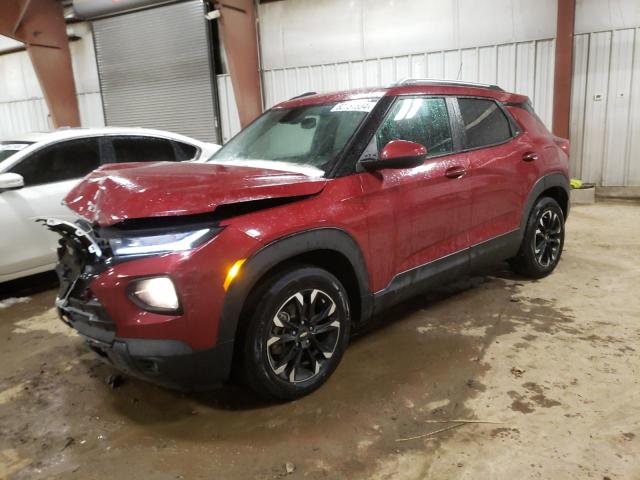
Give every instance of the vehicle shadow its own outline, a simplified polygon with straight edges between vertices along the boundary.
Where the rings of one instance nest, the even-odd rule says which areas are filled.
[[[31,296],[49,290],[53,289],[58,287],[58,280],[54,271],[50,271],[2,283],[0,283],[0,301],[10,298],[14,298]]]
[[[385,335],[384,330],[393,328],[415,314],[423,310],[427,311],[441,303],[452,300],[471,290],[476,289],[488,283],[503,280],[517,281],[523,278],[511,272],[506,264],[485,269],[474,274],[416,296],[386,310],[372,319],[365,325],[355,329],[350,340],[350,347],[362,342],[366,342],[374,335]],[[208,407],[233,411],[261,409],[284,403],[262,399],[242,385],[235,383],[222,386],[213,391],[194,394],[190,394],[191,398]]]

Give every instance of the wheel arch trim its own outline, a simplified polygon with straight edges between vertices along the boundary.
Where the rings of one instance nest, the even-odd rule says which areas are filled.
[[[371,307],[368,272],[362,251],[358,244],[350,234],[340,228],[324,227],[296,233],[280,238],[262,247],[243,264],[240,276],[234,280],[226,294],[221,313],[218,337],[218,344],[234,341],[240,320],[240,316],[246,300],[257,283],[264,275],[279,264],[303,254],[321,250],[326,251],[332,251],[345,257],[352,267],[356,277],[362,303],[361,317],[365,319]]]
[[[570,191],[569,180],[565,174],[559,172],[555,172],[546,175],[537,180],[531,189],[528,195],[522,212],[522,216],[520,224],[520,235],[523,236],[526,228],[527,221],[536,201],[542,193],[554,187],[559,187],[563,189],[567,197],[567,201],[566,216],[568,216],[570,201]]]

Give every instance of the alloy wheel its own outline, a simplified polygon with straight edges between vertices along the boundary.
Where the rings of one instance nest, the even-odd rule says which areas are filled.
[[[272,319],[266,341],[267,354],[271,371],[281,379],[290,383],[298,383],[307,381],[317,376],[326,369],[337,348],[340,335],[341,321],[334,300],[324,291],[316,289],[298,291],[283,303]]]
[[[543,212],[539,219],[533,240],[533,250],[536,261],[541,267],[546,268],[555,263],[559,256],[561,243],[562,223],[559,215],[552,210],[548,209]]]

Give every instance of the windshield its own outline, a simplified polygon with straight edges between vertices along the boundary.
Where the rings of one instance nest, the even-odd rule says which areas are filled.
[[[0,142],[0,161],[2,161],[14,154],[30,145],[33,142],[14,142],[7,141],[3,142]]]
[[[273,165],[277,168],[297,170],[301,167],[313,167],[322,173],[326,172],[333,159],[339,154],[365,117],[375,106],[377,99],[361,99],[318,105],[310,105],[292,108],[270,110],[228,142],[224,147],[213,155],[208,161],[215,163],[228,163],[261,166]]]

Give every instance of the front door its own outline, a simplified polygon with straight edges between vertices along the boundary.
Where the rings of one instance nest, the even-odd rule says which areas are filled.
[[[446,98],[441,97],[401,97],[395,102],[364,155],[371,155],[374,147],[377,153],[390,141],[396,139],[413,141],[427,147],[428,157],[421,166],[405,169],[389,169],[361,174],[365,206],[370,212],[370,246],[377,259],[376,290],[384,289],[394,277],[403,272],[409,272],[460,251],[459,263],[466,265],[465,252],[469,245],[468,230],[470,224],[471,192],[468,186],[469,161],[466,153],[455,153],[451,124]]]

